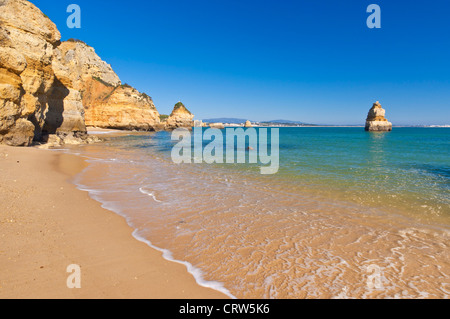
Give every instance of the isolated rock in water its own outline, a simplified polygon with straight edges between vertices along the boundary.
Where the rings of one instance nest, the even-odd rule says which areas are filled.
[[[193,127],[194,123],[193,121],[194,115],[185,107],[183,103],[179,102],[175,105],[175,106],[171,114],[167,120],[166,123],[165,129],[168,130],[173,130],[179,128],[189,128]]]
[[[36,6],[25,0],[0,0],[0,142],[6,144],[14,146],[29,146],[34,139],[40,139],[45,120],[45,114],[47,110],[48,94],[54,82],[54,73],[52,68],[53,50],[58,45],[61,36],[54,23],[43,14]]]
[[[248,119],[245,124],[245,128],[251,128],[252,126],[252,124]]]
[[[388,121],[385,117],[385,111],[381,106],[381,104],[377,101],[370,110],[367,118],[366,123],[365,130],[368,131],[392,131],[392,123],[388,122]]]

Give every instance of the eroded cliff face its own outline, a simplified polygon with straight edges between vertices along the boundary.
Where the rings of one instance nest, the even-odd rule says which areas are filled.
[[[141,93],[132,87],[120,85],[111,90],[107,88],[101,95],[107,94],[104,98],[100,98],[94,101],[90,104],[85,104],[86,114],[86,124],[90,126],[105,128],[133,130],[145,131],[162,130],[159,117],[159,113],[153,103],[152,99],[145,94]]]
[[[194,115],[180,102],[178,102],[175,106],[171,114],[167,120],[165,124],[165,129],[168,130],[173,130],[179,128],[190,128],[194,126],[194,121],[193,123]]]
[[[55,76],[55,81],[48,95],[48,110],[46,114],[46,118],[44,128],[44,132],[52,134],[59,134],[67,132],[86,132],[84,113],[84,109],[80,92],[79,92],[77,83],[73,80],[72,71],[62,59],[60,48],[55,48],[52,66]]]
[[[392,123],[389,122],[385,117],[385,111],[382,107],[381,104],[377,101],[369,111],[366,121],[365,131],[392,131]]]
[[[0,0],[0,143],[16,146],[27,146],[31,144],[34,138],[39,139],[42,133],[42,129],[45,123],[45,114],[47,110],[48,94],[54,84],[54,73],[52,67],[52,61],[55,47],[59,44],[60,34],[56,27],[39,9],[29,2],[24,0]]]
[[[128,85],[122,85],[120,80],[109,64],[103,61],[95,52],[93,48],[80,41],[72,41],[63,42],[59,47],[60,55],[58,60],[68,71],[67,73],[74,88],[80,92],[85,113],[85,122],[87,126],[106,128],[136,130],[155,130],[160,128],[160,123],[159,114],[151,98],[145,94],[140,92]]]
[[[34,141],[52,141],[56,143],[79,143],[88,141],[86,133],[86,126],[106,128],[134,130],[158,130],[166,128],[160,120],[160,116],[151,98],[128,85],[123,85],[111,66],[101,59],[90,46],[79,40],[71,40],[61,43],[61,36],[54,23],[29,1],[23,0],[0,0],[0,143],[16,146],[28,146]],[[180,103],[175,108],[167,122],[167,129],[192,126],[193,115]]]

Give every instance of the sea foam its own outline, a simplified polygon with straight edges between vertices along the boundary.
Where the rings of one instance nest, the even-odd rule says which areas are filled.
[[[145,187],[141,187],[140,189],[139,187],[139,191],[143,194],[147,195],[153,198],[154,201],[161,203],[163,201],[158,200],[154,194],[154,193],[145,189],[143,188]]]
[[[224,287],[223,283],[215,281],[209,281],[204,279],[204,273],[198,268],[194,266],[189,262],[175,259],[171,251],[170,250],[161,248],[154,245],[147,239],[139,235],[139,231],[132,224],[129,217],[125,214],[115,205],[102,199],[100,195],[103,191],[94,189],[82,184],[80,180],[81,175],[90,168],[88,167],[77,176],[72,181],[79,190],[87,192],[91,198],[101,203],[101,207],[111,211],[124,218],[129,226],[133,228],[134,230],[132,234],[135,239],[146,244],[150,247],[163,253],[163,258],[169,261],[184,265],[189,273],[194,277],[198,285],[218,291],[233,299],[237,299],[229,290]],[[141,187],[140,192],[152,197],[157,203],[162,201],[157,200],[153,193],[150,192]]]
[[[142,237],[138,234],[138,230],[133,231],[133,237],[139,241],[146,243],[150,247],[163,253],[163,258],[169,261],[181,264],[185,266],[188,272],[193,276],[199,286],[213,289],[223,293],[224,294],[233,299],[238,299],[233,295],[232,295],[228,289],[226,289],[222,283],[215,281],[209,281],[204,279],[204,274],[199,268],[195,267],[190,263],[186,261],[177,260],[173,256],[172,252],[166,249],[163,249],[153,245],[150,241]]]

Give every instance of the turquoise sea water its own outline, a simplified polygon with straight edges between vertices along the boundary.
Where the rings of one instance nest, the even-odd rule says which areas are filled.
[[[170,153],[176,143],[167,132],[108,137],[105,143],[71,149],[87,159],[90,165],[76,180],[77,186],[87,191],[107,208],[125,217],[135,231],[135,237],[163,250],[167,258],[184,262],[200,284],[206,285],[240,298],[393,298],[450,297],[450,251],[448,246],[450,227],[450,128],[396,128],[390,133],[369,133],[358,127],[307,127],[301,128],[280,128],[280,169],[276,175],[260,175],[260,164],[173,164]],[[366,280],[374,268],[379,270],[384,289],[371,289]]]
[[[360,128],[306,128],[302,130],[288,129],[282,131],[281,141],[282,175],[297,182],[303,182],[310,185],[317,185],[321,188],[327,187],[331,191],[335,190],[345,193],[345,196],[367,204],[383,206],[385,205],[407,209],[425,215],[437,215],[450,217],[450,131],[446,129],[418,128],[396,128],[393,132],[383,133],[372,133],[362,132]]]
[[[303,186],[313,191],[343,198],[378,207],[392,207],[406,210],[423,218],[435,216],[450,217],[450,128],[397,128],[392,132],[366,132],[359,127],[305,127],[303,128],[280,128],[280,168],[278,174],[271,176],[259,176],[268,182],[272,180],[289,182],[296,186]],[[167,132],[159,132],[152,139],[158,145],[148,147],[159,151],[168,158],[174,143]],[[226,165],[217,166],[258,177],[260,165]]]

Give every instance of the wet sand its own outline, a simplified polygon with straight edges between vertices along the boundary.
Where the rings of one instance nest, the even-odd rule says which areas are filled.
[[[150,139],[145,137],[112,140],[108,143],[91,145],[70,150],[89,159],[90,165],[75,181],[80,189],[89,189],[94,198],[116,213],[127,217],[128,222],[136,231],[135,235],[151,242],[154,246],[170,251],[174,259],[188,262],[203,273],[203,280],[219,282],[235,297],[246,299],[275,298],[279,299],[324,298],[366,298],[371,299],[394,298],[449,298],[449,275],[448,224],[443,218],[441,223],[425,223],[408,214],[342,200],[339,194],[311,191],[308,187],[279,178],[267,178],[219,166],[191,165],[175,165],[157,148],[165,144],[157,137]]]
[[[160,252],[153,249],[132,237],[132,230],[123,218],[114,213],[102,208],[100,204],[70,183],[70,179],[87,165],[80,157],[33,148],[11,148],[0,145],[0,298],[146,298],[172,298],[176,299],[191,298],[228,298],[221,293],[198,285],[192,275],[187,272],[185,266],[165,260]],[[72,289],[67,288],[67,279],[70,274],[66,270],[71,263],[81,266],[81,289]]]

